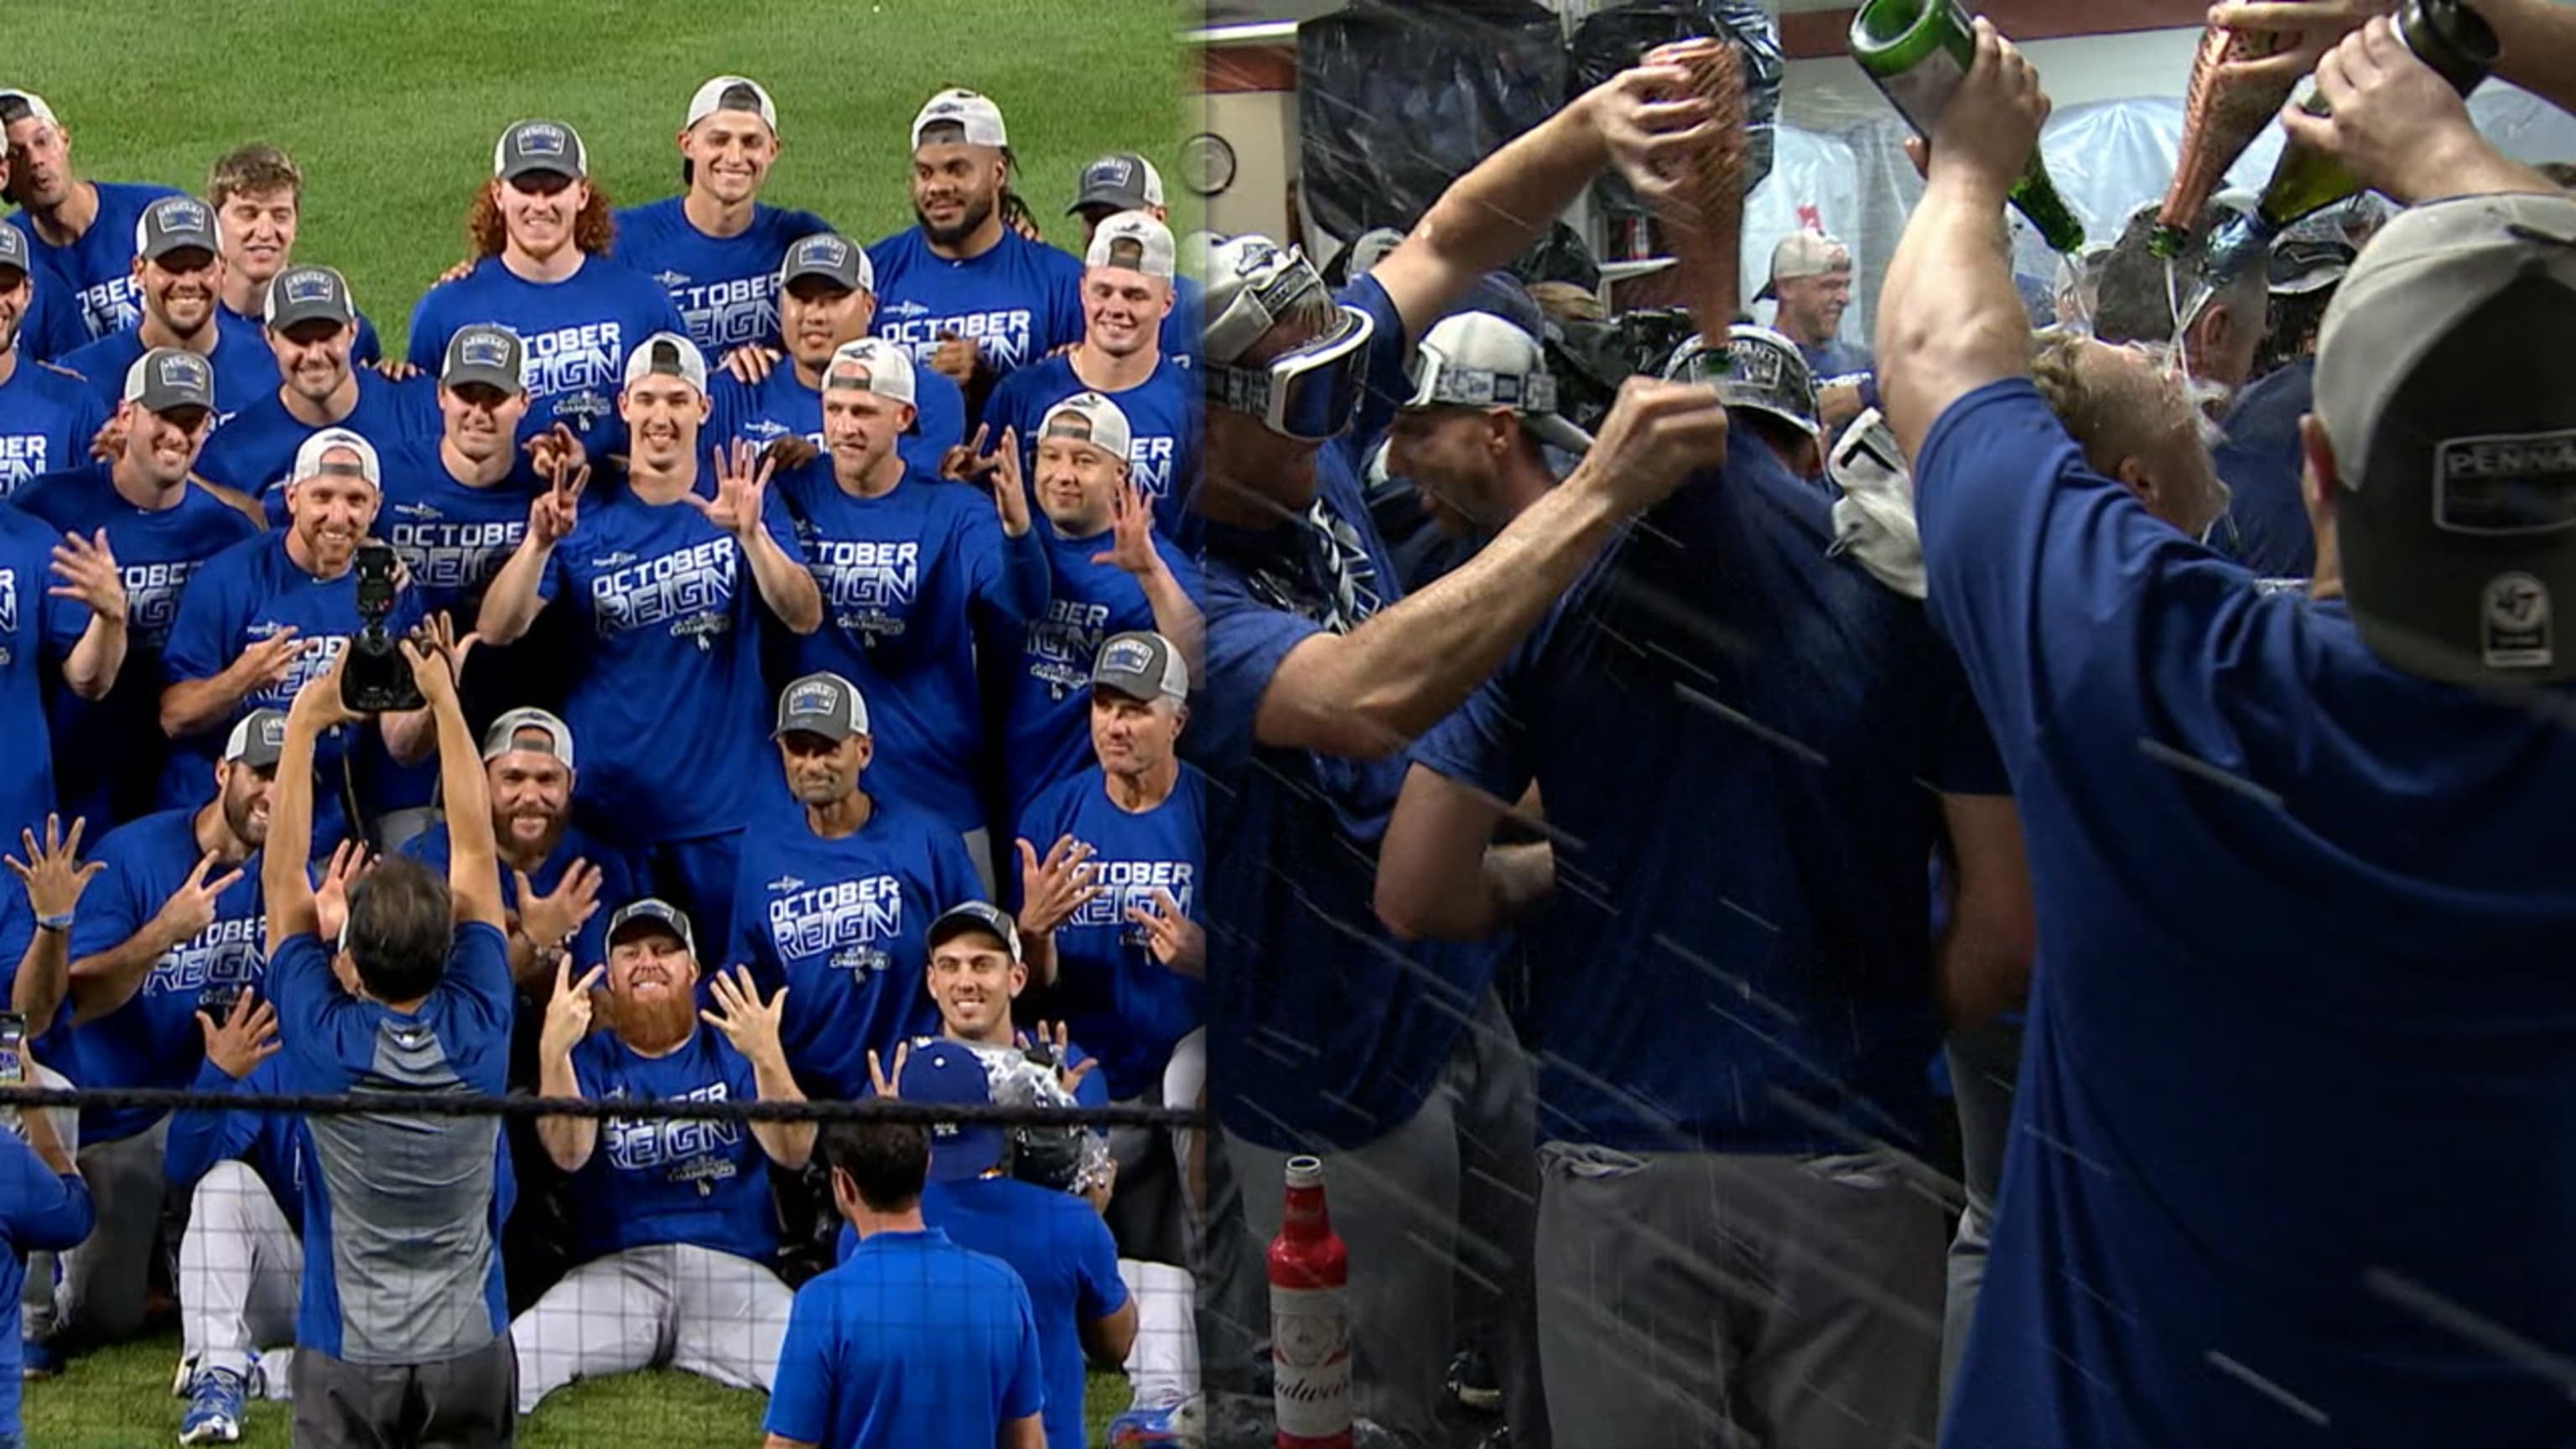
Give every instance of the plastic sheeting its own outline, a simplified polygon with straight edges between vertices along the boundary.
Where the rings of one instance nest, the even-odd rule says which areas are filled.
[[[1669,42],[1702,37],[1724,38],[1735,44],[1746,93],[1746,185],[1753,189],[1774,167],[1774,127],[1781,100],[1785,63],[1775,23],[1756,0],[1632,0],[1626,4],[1593,13],[1574,32],[1569,100],[1635,66],[1647,51]],[[1594,213],[1613,224],[1648,214],[1623,177],[1611,173],[1594,183]]]
[[[1303,221],[1308,228],[1345,241],[1381,226],[1408,230],[1457,177],[1562,106],[1570,73],[1559,15],[1526,0],[1356,0],[1347,9],[1300,25],[1298,111]]]

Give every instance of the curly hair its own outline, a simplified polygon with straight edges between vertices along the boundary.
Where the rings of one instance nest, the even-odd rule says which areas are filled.
[[[497,197],[498,182],[488,181],[477,187],[465,220],[468,259],[475,261],[501,254],[507,243],[506,225]],[[612,203],[604,188],[595,181],[589,181],[589,199],[575,219],[574,242],[583,254],[596,257],[610,252],[614,234]]]

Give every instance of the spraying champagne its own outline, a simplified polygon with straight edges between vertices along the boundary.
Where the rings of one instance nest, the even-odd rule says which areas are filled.
[[[1927,137],[1972,64],[1976,40],[1968,17],[1955,0],[1867,0],[1856,14],[1848,36],[1852,56],[1918,134]],[[2009,200],[2034,225],[2051,249],[2071,255],[2084,245],[2084,228],[2053,184],[2041,156],[2035,149],[2023,174],[2010,189]]]

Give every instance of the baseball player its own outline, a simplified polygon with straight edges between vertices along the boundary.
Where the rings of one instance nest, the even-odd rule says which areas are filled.
[[[291,525],[281,533],[250,538],[207,559],[188,580],[165,650],[160,723],[175,742],[210,734],[255,708],[284,706],[305,681],[329,672],[360,625],[355,561],[358,544],[372,529],[381,501],[381,464],[372,443],[354,432],[333,427],[312,435],[298,450],[286,497]],[[344,805],[358,731],[334,727],[322,744],[325,783],[316,799],[320,828],[334,845],[356,828]],[[396,763],[414,764],[431,750],[430,720],[426,710],[382,714],[373,728]],[[387,628],[400,635],[421,620],[416,589],[399,585]],[[182,772],[174,749],[173,778]]]
[[[767,90],[748,78],[728,75],[709,79],[693,94],[677,137],[684,193],[615,213],[613,257],[663,285],[686,324],[686,333],[709,357],[738,347],[774,345],[779,336],[780,265],[791,242],[831,228],[813,213],[775,207],[757,199],[781,148],[776,108]]]
[[[1081,264],[1072,256],[1018,234],[1003,218],[1012,161],[1003,114],[993,100],[972,91],[951,89],[931,97],[910,124],[911,200],[917,225],[870,246],[879,303],[877,335],[901,345],[916,365],[942,374],[965,390],[973,417],[996,381],[1081,337]]]
[[[1686,339],[1663,370],[1668,379],[1702,382],[1715,387],[1730,411],[1730,424],[1766,447],[1789,473],[1822,486],[1825,482],[1825,436],[1816,403],[1817,386],[1800,349],[1784,335],[1750,323],[1732,326],[1727,348],[1714,359],[1698,335]]]
[[[1442,318],[1423,336],[1411,386],[1389,428],[1383,463],[1388,474],[1408,482],[1428,529],[1417,528],[1393,551],[1407,588],[1420,588],[1473,555],[1541,496],[1590,448],[1592,439],[1557,411],[1556,387],[1539,340],[1502,316],[1469,310]]]
[[[1174,254],[1171,233],[1158,221],[1142,213],[1122,213],[1104,222],[1091,241],[1082,286],[1084,337],[1071,352],[1022,367],[997,386],[983,416],[988,427],[1013,430],[1021,440],[1024,467],[1033,461],[1039,420],[1060,401],[1081,392],[1102,394],[1114,401],[1127,420],[1132,477],[1152,498],[1158,527],[1175,538],[1184,536],[1188,483],[1198,476],[1200,435],[1198,387],[1179,361],[1162,355],[1157,334],[1173,307]]]
[[[233,997],[262,983],[264,967],[261,887],[254,858],[267,841],[271,792],[283,738],[284,716],[264,709],[236,723],[214,770],[215,796],[197,805],[147,815],[106,833],[96,852],[107,868],[71,929],[68,1000],[72,1023],[65,1070],[88,1087],[180,1087],[196,1076],[204,1051],[195,1013],[209,999],[220,1017]],[[142,1108],[97,1108],[84,1112],[81,1155],[101,1211],[99,1230],[86,1247],[66,1256],[50,1349],[57,1354],[124,1340],[143,1327],[147,1275],[164,1210],[167,1113]]]
[[[1048,604],[1048,565],[1019,475],[1017,441],[1006,433],[984,465],[1000,474],[989,499],[977,489],[910,476],[892,441],[915,417],[915,368],[899,346],[870,338],[838,349],[823,377],[824,428],[830,455],[781,472],[777,482],[825,605],[825,625],[795,646],[797,667],[851,678],[866,691],[880,751],[871,790],[967,836],[973,856],[989,859],[989,839],[979,785],[985,734],[972,639],[979,624],[1015,641]]]
[[[513,1324],[522,1415],[572,1380],[668,1364],[730,1387],[769,1390],[793,1295],[769,1264],[778,1249],[777,1221],[762,1160],[800,1172],[811,1155],[816,1129],[811,1123],[690,1121],[640,1118],[541,1118],[538,1130],[557,1168],[573,1174],[579,1265]],[[649,898],[619,909],[607,929],[608,958],[578,979],[559,961],[541,1049],[539,1092],[545,1096],[653,1100],[803,1102],[781,1046],[782,991],[763,1001],[746,970],[710,978],[709,1031],[700,1029],[697,950],[687,917],[666,902]],[[608,1029],[593,1030],[595,1009]]]
[[[30,1255],[41,1265],[48,1254],[78,1245],[91,1231],[95,1212],[92,1199],[73,1161],[56,1134],[50,1113],[37,1113],[25,1123],[23,1142],[16,1133],[0,1135],[0,1237],[9,1250],[0,1256],[0,1436],[18,1437],[21,1387],[19,1366],[6,1361],[17,1351],[18,1326],[5,1320],[17,1316],[20,1281],[30,1270]]]
[[[31,329],[39,287],[51,282],[38,277],[27,237],[12,226],[0,228],[0,297],[0,500],[14,496],[30,477],[75,467],[89,456],[90,443],[106,420],[105,408],[79,376],[38,360],[46,354]]]
[[[779,695],[773,735],[788,789],[801,807],[794,817],[764,816],[747,831],[742,847],[730,959],[749,965],[766,990],[787,985],[800,1005],[785,1034],[789,1061],[811,1095],[832,1100],[863,1096],[871,1084],[864,1065],[870,1050],[889,1055],[900,1040],[928,1031],[933,1016],[907,964],[926,959],[926,929],[943,909],[984,895],[961,839],[932,819],[876,798],[861,783],[875,756],[869,705],[846,677],[818,673],[795,680]]]
[[[516,447],[516,432],[530,405],[521,376],[524,350],[515,333],[494,324],[470,324],[452,336],[434,386],[437,425],[425,433],[397,436],[380,450],[385,495],[380,533],[402,559],[426,611],[473,619],[490,580],[525,539],[528,496],[549,483],[529,454]]]
[[[207,392],[186,382],[202,378],[202,361],[173,351],[145,359],[133,370],[147,385],[133,399],[120,402],[110,458],[34,479],[13,501],[60,535],[105,539],[126,591],[128,658],[113,690],[94,704],[65,691],[50,702],[56,783],[66,808],[102,828],[157,809],[171,745],[158,720],[165,649],[176,618],[182,588],[201,563],[258,533],[257,524],[189,477],[212,420]],[[171,360],[173,386],[153,381],[163,358]],[[190,759],[190,793],[202,778],[203,757]]]
[[[1083,243],[1086,255],[1101,223],[1120,212],[1142,212],[1169,226],[1162,177],[1150,161],[1133,152],[1107,154],[1085,165],[1078,179],[1075,200],[1069,211],[1081,218],[1084,226]],[[1173,279],[1174,305],[1161,328],[1160,349],[1184,368],[1193,365],[1200,343],[1200,283],[1184,269]]]
[[[1828,431],[1837,432],[1863,409],[1879,406],[1875,370],[1868,348],[1838,340],[1840,322],[1849,305],[1854,264],[1847,246],[1820,231],[1799,230],[1780,238],[1773,251],[1768,280],[1755,299],[1776,302],[1772,327],[1800,350],[1818,387],[1819,417]]]
[[[209,438],[196,470],[204,480],[261,501],[271,527],[286,527],[285,484],[298,448],[315,433],[329,427],[346,427],[384,448],[405,437],[435,432],[437,415],[432,385],[420,381],[394,382],[369,369],[353,367],[353,351],[359,336],[358,315],[345,278],[328,267],[298,266],[278,271],[266,293],[261,334],[280,382],[272,393],[232,415]]]
[[[136,222],[134,273],[140,313],[135,321],[62,357],[61,366],[84,377],[103,404],[115,402],[128,371],[147,351],[162,348],[184,350],[207,360],[214,371],[217,425],[270,395],[278,385],[278,363],[254,333],[220,327],[221,248],[213,211],[195,198],[172,196],[149,203]]]
[[[8,288],[0,288],[0,311],[16,306],[15,334],[8,349],[35,360],[50,361],[91,340],[65,285],[47,269],[36,262],[40,255],[26,232],[13,225],[5,228],[17,232],[18,267],[30,284],[28,296],[21,300],[7,299]],[[0,199],[9,194],[11,161],[9,147],[0,143]]]
[[[708,410],[704,359],[686,338],[670,332],[644,339],[627,359],[620,409],[635,438],[623,487],[584,501],[586,469],[564,476],[530,505],[526,536],[486,590],[478,633],[503,646],[521,638],[551,600],[565,597],[587,635],[564,705],[565,718],[592,758],[579,779],[575,803],[612,843],[636,853],[663,895],[686,902],[695,921],[730,930],[740,831],[765,798],[766,762],[748,722],[766,711],[760,668],[760,622],[764,614],[800,636],[818,628],[824,611],[764,462],[741,444],[709,454],[699,445]]]
[[[1127,455],[1127,418],[1116,403],[1096,393],[1079,393],[1052,407],[1036,423],[1035,490],[1037,505],[1049,524],[1045,540],[1051,572],[1050,598],[1044,619],[1031,622],[1004,710],[1001,757],[1011,821],[1019,821],[1035,795],[1082,770],[1091,759],[1088,700],[1093,661],[1110,635],[1147,629],[1185,645],[1183,658],[1199,651],[1203,638],[1197,567],[1152,524],[1146,496],[1133,482]]]
[[[1027,1290],[1045,1387],[1044,1426],[1047,1449],[1081,1449],[1085,1444],[1085,1361],[1126,1363],[1139,1341],[1138,1304],[1121,1275],[1116,1246],[1100,1216],[1076,1196],[1012,1176],[1011,1135],[998,1125],[941,1123],[931,1126],[930,1162],[919,1209],[924,1224],[966,1249],[1009,1263]],[[988,1106],[995,1100],[984,1057],[947,1040],[914,1046],[895,1073],[891,1095],[913,1104]],[[862,1240],[852,1227],[839,1236],[838,1261],[846,1263],[861,1250]],[[1185,1314],[1176,1328],[1190,1332]],[[995,927],[1010,929],[996,912]]]
[[[1060,1024],[1050,1039],[1046,1023],[1038,1023],[1036,1041],[1014,1024],[1014,1005],[1032,980],[1032,954],[1040,971],[1053,973],[1052,952],[1038,952],[1052,928],[1032,931],[988,901],[968,900],[950,907],[931,923],[925,935],[927,994],[939,1018],[939,1036],[913,1038],[914,1050],[936,1039],[957,1042],[983,1055],[999,1075],[1030,1072],[1043,1076],[1040,1099],[1106,1106],[1108,1094],[1089,1057]],[[1024,917],[1041,927],[1088,893],[1089,874],[1069,850],[1050,881],[1031,880]],[[1100,1152],[1085,1146],[1077,1152],[1081,1191],[1099,1207],[1109,1199],[1108,1162]]]
[[[223,155],[210,170],[205,199],[216,215],[224,265],[219,323],[259,332],[268,326],[267,309],[273,282],[292,265],[292,252],[300,230],[303,175],[290,156],[274,145],[252,142]],[[374,368],[382,361],[381,342],[370,319],[357,312],[347,358],[354,365]]]
[[[180,195],[176,189],[160,185],[98,182],[82,179],[71,162],[72,135],[40,95],[0,86],[0,131],[5,131],[11,167],[6,198],[20,207],[5,220],[28,238],[38,259],[74,298],[85,336],[92,341],[133,325],[137,319],[136,226],[143,211],[155,199]]]
[[[827,449],[822,422],[821,379],[839,347],[867,338],[876,312],[873,273],[866,251],[842,235],[825,231],[791,243],[780,266],[777,304],[789,368],[778,367],[781,354],[772,347],[742,347],[725,358],[725,375],[715,380],[715,414],[728,422],[734,436],[764,447],[781,439],[798,439],[818,452]],[[914,425],[897,436],[895,447],[906,467],[926,477],[937,475],[942,461],[963,439],[965,399],[955,383],[940,374],[917,369],[913,373],[916,413]]]
[[[627,436],[616,405],[626,364],[643,341],[658,333],[686,334],[685,321],[659,282],[607,256],[613,232],[608,200],[589,178],[585,146],[570,126],[551,120],[527,120],[507,127],[494,147],[493,176],[476,194],[468,222],[475,258],[463,277],[434,285],[416,304],[410,323],[406,357],[423,373],[439,368],[452,335],[470,323],[495,323],[512,329],[524,342],[523,380],[532,408],[520,427],[523,444],[561,422],[595,459],[625,452]]]
[[[1003,1449],[1047,1449],[1041,1413],[1048,1395],[1029,1292],[1018,1273],[1001,1260],[965,1248],[923,1220],[930,1154],[928,1133],[916,1124],[868,1120],[831,1124],[819,1141],[838,1213],[860,1240],[856,1252],[797,1292],[764,1423],[766,1449],[889,1449],[928,1444],[996,1445]]]

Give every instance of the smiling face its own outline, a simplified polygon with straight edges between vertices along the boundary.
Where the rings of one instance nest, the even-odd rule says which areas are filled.
[[[590,198],[589,183],[552,172],[533,172],[493,184],[510,249],[533,261],[548,261],[575,243],[577,220]]]
[[[778,300],[782,333],[796,362],[818,371],[826,366],[837,347],[866,337],[876,309],[873,295],[863,289],[844,290],[821,276],[798,276],[783,289]]]
[[[1000,149],[968,145],[961,139],[937,139],[943,128],[935,128],[913,154],[910,191],[917,219],[930,240],[946,247],[969,238],[994,215],[1006,177],[1007,165]]]
[[[610,946],[606,984],[609,1001],[606,1018],[626,1045],[650,1054],[666,1051],[684,1042],[695,1029],[697,1007],[695,993],[700,970],[691,952],[666,924],[650,921],[633,924]]]
[[[225,827],[241,846],[254,851],[264,846],[268,832],[275,766],[256,766],[236,761],[218,763],[215,771]]]
[[[350,358],[355,339],[355,329],[327,318],[312,318],[266,334],[284,385],[303,398],[318,404],[327,401],[350,378]]]
[[[898,434],[914,420],[914,407],[865,389],[827,387],[822,394],[823,430],[826,449],[831,453],[836,477],[859,478],[875,468],[894,447]]]
[[[1027,985],[1027,967],[1012,960],[1004,944],[980,930],[962,932],[932,949],[927,974],[928,989],[948,1033],[967,1040],[983,1040],[1003,1033],[1009,1022],[1011,1003]]]
[[[654,471],[670,472],[686,464],[695,453],[698,434],[710,412],[710,401],[684,378],[649,373],[624,391],[619,400],[620,415],[630,428],[635,461]]]
[[[22,319],[32,302],[32,284],[29,274],[14,267],[0,265],[0,355],[13,350]]]
[[[1099,267],[1088,270],[1083,281],[1082,299],[1088,344],[1114,357],[1129,357],[1155,344],[1165,317],[1172,308],[1171,283],[1128,268]]]
[[[467,383],[457,387],[439,389],[439,403],[445,437],[469,462],[479,465],[516,450],[516,430],[530,407],[525,392],[507,392],[484,383]]]
[[[571,772],[551,752],[543,731],[527,731],[528,748],[514,748],[494,757],[485,765],[495,832],[505,853],[546,856],[560,841],[568,825],[573,780]]]
[[[155,260],[136,259],[134,265],[144,308],[174,333],[191,338],[212,322],[224,275],[220,256],[199,246],[173,248]]]
[[[139,472],[146,481],[164,488],[176,487],[186,480],[212,427],[213,415],[203,408],[183,407],[156,413],[134,402],[121,403],[119,413],[126,426],[125,455],[130,466]]]
[[[226,199],[218,214],[228,270],[263,288],[288,265],[300,226],[300,207],[294,191],[282,188],[265,191],[236,193]]]
[[[380,501],[379,491],[362,478],[334,473],[323,473],[290,484],[287,497],[291,526],[318,573],[331,578],[349,566],[358,543],[372,526]],[[333,448],[322,453],[322,463],[359,466],[360,458],[348,448]]]
[[[778,153],[778,140],[757,112],[724,110],[706,116],[679,137],[680,150],[689,163],[691,188],[729,206],[756,198]]]
[[[1069,538],[1092,537],[1111,528],[1117,489],[1126,485],[1129,471],[1125,462],[1095,443],[1068,437],[1041,438],[1036,450],[1034,481],[1039,506],[1060,534]]]

